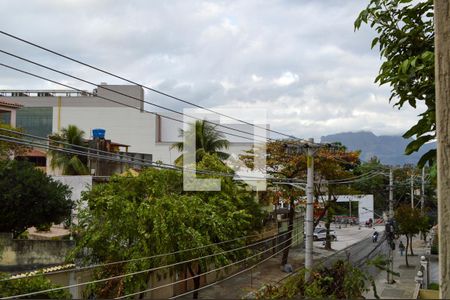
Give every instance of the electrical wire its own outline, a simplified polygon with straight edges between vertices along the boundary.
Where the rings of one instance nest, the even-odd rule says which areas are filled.
[[[184,121],[174,118],[163,115],[158,114],[154,112],[139,108],[132,105],[126,104],[112,99],[79,89],[75,87],[35,74],[3,63],[0,63],[0,66],[37,78],[77,91],[85,93],[90,96],[99,98],[121,105],[141,111],[166,118],[178,122],[185,123]],[[260,137],[265,141],[268,137],[250,133],[236,128],[231,127],[218,123],[207,121],[208,123],[213,124],[220,127],[230,129],[228,130],[236,131],[251,135],[254,137]],[[228,132],[218,131],[218,132],[238,137],[249,140],[254,141],[254,139],[233,134]],[[181,115],[185,115],[181,112],[150,103],[152,105],[160,107],[167,110]],[[195,120],[199,119],[192,116],[186,115]]]
[[[207,285],[191,291],[186,292],[182,294],[174,296],[168,299],[175,299],[207,288],[216,285],[232,278],[239,275],[249,271],[260,265],[265,262],[274,257],[293,245],[292,241],[291,244],[283,248],[282,249],[266,258],[250,267],[235,273],[225,278]]]
[[[370,175],[369,175],[358,179],[345,181],[335,182],[334,182],[329,183],[335,185],[344,184],[349,184],[361,181],[365,181],[366,180],[371,179],[378,176],[383,175],[382,173],[375,173]]]
[[[40,148],[71,154],[89,157],[93,157],[98,159],[129,164],[139,165],[143,166],[152,167],[159,169],[163,169],[179,171],[181,172],[184,171],[200,174],[217,176],[228,177],[234,178],[235,180],[244,179],[253,179],[262,180],[262,179],[275,181],[279,178],[271,177],[263,177],[244,175],[239,175],[227,173],[223,173],[215,171],[201,170],[196,170],[188,168],[183,168],[173,165],[156,163],[144,159],[134,160],[124,160],[120,158],[116,158],[109,156],[98,154],[92,153],[88,153],[81,151],[73,149],[62,148],[53,146],[46,144],[16,138],[5,135],[0,135],[0,141],[30,146],[34,146]],[[143,162],[138,160],[148,161],[148,163]],[[98,151],[94,149],[93,151]]]
[[[24,39],[12,34],[0,30],[0,34],[2,34],[6,36],[40,49],[58,56],[71,61],[85,66],[100,72],[135,85],[140,86],[143,88],[161,95],[192,106],[214,113],[218,115],[223,116],[236,121],[271,132],[276,133],[283,136],[301,141],[307,142],[307,140],[303,139],[277,131],[253,124],[212,110],[191,102],[147,86],[118,75],[73,58],[32,42]]]
[[[328,183],[339,183],[345,181],[353,180],[354,179],[358,179],[366,177],[370,175],[376,174],[380,174],[381,173],[373,170],[370,171],[356,176],[343,179],[339,179],[329,180],[325,181]]]
[[[151,288],[137,292],[129,294],[115,298],[113,299],[122,299],[133,296],[167,287],[196,278],[198,277],[207,275],[227,268],[231,266],[239,264],[269,251],[278,246],[272,246],[265,250],[259,252],[251,256],[249,256],[239,261],[237,261],[221,267],[187,278],[163,285]],[[297,234],[282,242],[285,243],[290,240],[292,240],[300,234]],[[293,240],[290,244],[281,250],[283,250],[289,247],[293,244]],[[188,293],[192,293],[194,291],[192,291]],[[178,297],[181,296],[180,294]]]
[[[25,58],[11,53],[0,49],[0,53],[4,53],[5,54],[27,62],[54,72],[83,82],[97,87],[99,86],[95,83],[81,78],[56,69]],[[189,115],[148,101],[138,98],[107,87],[108,86],[101,86],[101,88],[122,96],[135,100],[139,102],[151,105],[168,111],[179,115],[186,116],[195,120],[198,120],[198,118]],[[209,123],[213,125],[236,131],[253,136],[258,136],[253,133],[229,127],[219,123],[212,122],[208,120],[204,120],[205,123]],[[85,91],[85,93],[97,97],[104,98],[89,92]],[[244,138],[246,137],[239,136],[238,137]],[[228,134],[228,133],[220,131],[223,133]],[[77,89],[76,89],[78,91],[82,91]],[[245,139],[249,139],[248,137]],[[267,139],[271,139],[266,137]]]
[[[179,262],[157,267],[147,269],[119,275],[106,278],[79,283],[65,286],[52,288],[34,292],[0,298],[1,299],[12,299],[32,296],[54,291],[67,289],[82,286],[89,284],[94,284],[104,282],[111,280],[123,278],[149,272],[153,272],[159,270],[173,267],[178,265],[196,261],[199,260],[236,251],[251,247],[252,245],[248,245],[248,246],[230,250],[224,251],[217,253],[191,259]],[[266,240],[258,242],[260,243],[268,241]],[[289,232],[283,233],[285,234]]]
[[[159,254],[151,256],[125,260],[116,261],[107,263],[91,265],[77,268],[73,269],[60,270],[51,272],[47,272],[44,274],[36,274],[24,276],[18,276],[21,274],[14,274],[9,277],[10,278],[0,279],[0,282],[20,279],[25,278],[35,277],[45,275],[51,275],[70,272],[78,272],[91,269],[125,263],[130,262],[150,259],[173,255],[186,252],[197,250],[230,243],[233,242],[254,237],[260,236],[264,233],[260,233],[241,237],[234,239],[206,245],[198,247],[180,250],[168,253]],[[278,234],[271,237],[272,238],[282,236],[287,233],[282,233],[284,234],[278,235]]]
[[[180,171],[185,171],[200,174],[213,175],[225,177],[231,177],[236,179],[236,175],[227,173],[213,171],[182,168],[175,165],[160,163],[156,163],[145,159],[139,158],[135,159],[128,156],[129,160],[120,158],[111,157],[112,153],[83,146],[76,145],[64,142],[18,132],[6,129],[0,128],[0,131],[5,131],[33,138],[35,138],[71,146],[75,148],[85,149],[92,152],[87,153],[81,150],[62,148],[27,140],[20,139],[5,135],[0,134],[0,140],[2,141],[25,145],[29,145],[55,151],[78,155],[116,162],[159,168]],[[305,183],[304,180],[300,180],[293,178],[262,177],[245,175],[237,175],[241,179],[256,179],[260,180],[262,179],[269,180],[278,184],[282,184]],[[381,174],[379,173],[368,174],[364,177],[357,179],[349,178],[340,180],[348,180],[337,182],[329,181],[328,184],[349,184],[373,178]],[[105,153],[109,155],[102,155],[97,153]],[[280,182],[287,180],[290,182]],[[125,154],[124,157],[128,157]]]

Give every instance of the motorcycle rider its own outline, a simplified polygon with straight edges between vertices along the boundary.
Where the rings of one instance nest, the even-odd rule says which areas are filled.
[[[373,243],[377,242],[378,237],[379,233],[376,231],[375,231],[372,236],[372,241]]]

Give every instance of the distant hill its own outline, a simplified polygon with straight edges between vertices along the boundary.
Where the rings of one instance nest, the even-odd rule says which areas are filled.
[[[360,132],[350,132],[334,134],[321,137],[321,142],[340,142],[350,150],[362,150],[361,157],[362,161],[368,161],[372,156],[377,156],[383,164],[393,165],[416,164],[422,155],[431,149],[436,147],[435,143],[426,144],[417,152],[410,155],[405,155],[404,152],[406,145],[413,139],[405,139],[401,136],[377,136],[371,132],[362,131]]]

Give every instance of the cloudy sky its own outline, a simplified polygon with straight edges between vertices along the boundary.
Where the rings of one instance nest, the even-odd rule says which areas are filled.
[[[1,0],[0,7],[2,13],[1,30],[8,32],[165,92],[210,108],[267,109],[270,126],[274,129],[305,138],[347,131],[371,130],[376,134],[400,134],[414,124],[423,108],[398,110],[388,103],[389,87],[380,88],[373,82],[380,64],[378,52],[369,48],[374,32],[365,28],[354,33],[353,22],[361,9],[367,4],[367,0],[293,0],[197,1],[193,0],[165,1],[132,0],[128,1],[94,0],[33,0],[29,1]],[[121,84],[119,80],[78,65],[0,35],[0,48],[98,83]],[[34,79],[0,67],[0,89],[58,89],[62,87],[38,79]],[[81,88],[90,90],[94,87],[37,68],[0,54],[0,61]],[[184,106],[172,100],[147,92],[146,99],[181,111]]]

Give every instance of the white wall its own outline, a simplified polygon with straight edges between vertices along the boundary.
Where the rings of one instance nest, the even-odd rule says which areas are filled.
[[[130,145],[129,152],[149,153],[152,154],[154,150],[155,132],[155,119],[154,115],[136,110],[132,108],[116,107],[62,107],[61,108],[61,129],[71,124],[75,125],[85,131],[85,138],[92,136],[92,129],[97,128],[102,128],[106,130],[105,138],[118,143]],[[58,109],[53,107],[53,130],[56,131],[58,124]]]
[[[348,202],[350,201],[355,202],[359,202],[358,207],[359,221],[360,223],[364,223],[370,219],[374,220],[374,211],[373,213],[374,206],[373,201],[374,203],[374,199],[373,195],[341,195],[337,196],[337,202]]]
[[[72,190],[72,194],[71,199],[74,201],[81,199],[81,193],[90,189],[92,185],[92,176],[51,176],[54,180],[62,183],[69,186]]]
[[[58,181],[70,187],[72,192],[71,198],[75,203],[82,198],[81,197],[82,192],[90,190],[92,186],[92,176],[50,176],[56,181]],[[78,220],[77,218],[78,212],[79,207],[75,207],[72,211],[72,222],[77,224]],[[84,203],[83,202],[82,207],[84,207],[88,204]]]

